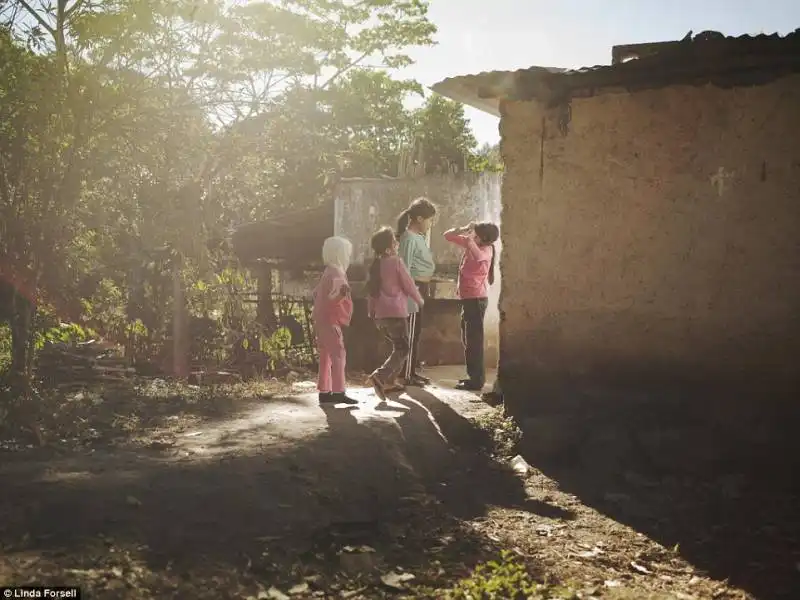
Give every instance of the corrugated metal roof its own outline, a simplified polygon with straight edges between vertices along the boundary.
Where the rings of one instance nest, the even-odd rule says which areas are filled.
[[[800,71],[800,28],[785,36],[779,34],[727,37],[717,32],[705,32],[676,41],[616,46],[611,53],[616,58],[638,54],[638,58],[612,64],[569,69],[536,66],[514,71],[494,71],[448,78],[431,86],[432,91],[500,117],[500,100],[505,99],[557,101],[573,95],[590,95],[605,88],[618,87],[634,88],[659,87],[683,83],[688,84],[749,85],[762,83],[781,75]]]

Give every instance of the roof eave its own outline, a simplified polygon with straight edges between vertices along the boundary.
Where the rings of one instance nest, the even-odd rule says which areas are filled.
[[[560,68],[535,66],[513,71],[492,71],[469,75],[465,75],[448,78],[433,85],[430,89],[437,93],[497,117],[501,117],[500,106],[503,100],[518,99],[527,95],[530,87],[538,82],[547,82],[565,71]]]
[[[436,93],[494,116],[500,118],[500,104],[501,98],[495,97],[481,97],[476,91],[465,86],[461,80],[466,78],[458,77],[443,80],[431,86],[430,89]]]

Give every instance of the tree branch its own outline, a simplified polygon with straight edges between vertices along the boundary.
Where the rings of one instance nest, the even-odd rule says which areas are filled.
[[[36,10],[32,7],[24,0],[18,0],[19,4],[45,29],[55,38],[55,29],[46,22]]]
[[[343,74],[347,71],[356,66],[371,54],[371,52],[367,51],[360,56],[356,59],[344,67],[341,68],[324,83],[319,89],[324,89],[328,87],[332,82]]]
[[[74,4],[64,12],[65,18],[69,18],[84,2],[84,0],[75,0]]]

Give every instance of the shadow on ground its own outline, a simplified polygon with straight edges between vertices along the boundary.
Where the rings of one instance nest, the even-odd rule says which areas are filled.
[[[80,583],[95,590],[95,597],[238,597],[258,582],[270,585],[292,585],[303,575],[315,574],[330,579],[343,566],[337,552],[345,546],[369,544],[383,569],[400,565],[417,573],[420,583],[465,575],[475,562],[496,555],[497,547],[462,525],[458,519],[480,516],[491,505],[516,507],[556,519],[571,515],[545,503],[528,503],[521,482],[511,472],[498,468],[472,447],[479,435],[473,426],[434,395],[421,391],[395,399],[396,418],[387,418],[372,410],[314,406],[312,395],[304,396],[305,408],[297,413],[307,420],[302,436],[260,444],[270,435],[267,427],[244,430],[222,453],[210,442],[205,451],[186,456],[171,449],[149,454],[122,451],[84,456],[3,475],[4,498],[0,500],[2,557],[0,580],[29,582],[34,571],[36,583]]]
[[[761,600],[799,598],[800,589],[800,482],[794,476],[800,467],[796,428],[799,422],[794,398],[736,397],[731,395],[711,400],[687,394],[665,397],[574,392],[569,413],[545,408],[536,418],[519,419],[525,438],[523,456],[559,485],[562,490],[574,494],[585,504],[671,548],[675,547],[684,559],[717,580],[726,580]]]

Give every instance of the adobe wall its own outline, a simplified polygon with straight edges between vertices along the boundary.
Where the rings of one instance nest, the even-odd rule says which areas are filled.
[[[571,101],[571,106],[545,110],[537,102],[506,102],[503,107],[501,150],[506,167],[503,189],[503,282],[501,298],[500,369],[509,409],[519,415],[537,416],[567,412],[608,411],[606,390],[626,390],[630,403],[665,406],[664,396],[686,400],[688,391],[710,390],[690,405],[672,406],[687,420],[696,411],[745,425],[759,414],[758,403],[789,396],[797,390],[797,358],[800,354],[800,257],[798,245],[800,209],[800,77],[793,76],[759,87],[732,89],[684,86],[632,93],[612,93]],[[734,390],[751,401],[733,403],[720,389]],[[558,427],[539,420],[539,432]]]

